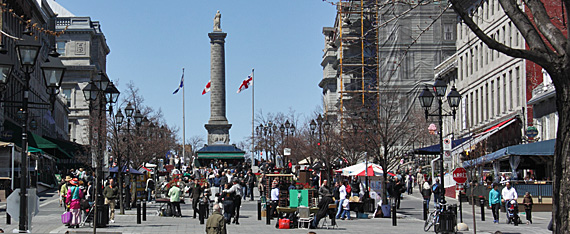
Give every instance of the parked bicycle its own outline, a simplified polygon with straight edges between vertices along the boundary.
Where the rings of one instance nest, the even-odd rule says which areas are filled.
[[[448,209],[447,204],[438,203],[435,210],[430,213],[425,222],[424,227],[424,231],[427,232],[431,229],[431,227],[435,225],[434,230],[437,233],[456,233],[456,224],[455,215],[452,211]],[[440,222],[443,218],[444,214],[447,215],[451,214],[451,216],[445,217],[449,219],[451,217],[450,222]]]

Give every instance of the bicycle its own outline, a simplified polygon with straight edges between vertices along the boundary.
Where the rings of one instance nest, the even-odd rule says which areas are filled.
[[[436,209],[430,213],[425,222],[424,227],[424,231],[427,232],[429,231],[436,221],[436,218],[438,218],[443,209],[441,204],[438,203]]]
[[[431,229],[431,227],[435,225],[434,230],[437,233],[456,233],[455,227],[457,222],[453,220],[450,224],[449,220],[447,220],[440,224],[440,218],[445,215],[445,216],[449,216],[451,211],[453,213],[446,204],[438,203],[435,210],[431,212],[425,222],[424,227],[424,231],[427,232]],[[453,218],[453,216],[455,215],[451,214]],[[448,217],[445,219],[450,219]]]

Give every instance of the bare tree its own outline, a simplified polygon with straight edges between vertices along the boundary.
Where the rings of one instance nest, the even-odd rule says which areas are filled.
[[[527,46],[523,49],[514,48],[501,43],[495,38],[486,34],[473,19],[473,15],[468,12],[469,6],[463,5],[465,1],[455,0],[450,0],[453,9],[476,36],[491,49],[498,51],[512,57],[525,59],[534,62],[546,70],[551,77],[556,91],[556,103],[559,119],[554,158],[553,197],[553,221],[554,233],[570,233],[570,227],[570,188],[570,132],[568,127],[570,123],[570,31],[565,27],[566,16],[570,15],[570,0],[560,0],[564,6],[562,16],[552,15],[545,6],[553,7],[560,1],[534,0],[523,0],[524,7],[519,6],[516,0],[499,0],[500,5],[508,17],[514,24],[525,40]]]

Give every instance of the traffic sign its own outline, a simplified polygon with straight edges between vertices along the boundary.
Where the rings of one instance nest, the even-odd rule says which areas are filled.
[[[467,173],[465,169],[466,168],[458,167],[460,168],[456,168],[452,173],[453,178],[457,183],[462,184],[466,182],[467,180]]]
[[[443,150],[446,151],[451,151],[452,149],[452,144],[451,137],[447,137],[443,139]]]

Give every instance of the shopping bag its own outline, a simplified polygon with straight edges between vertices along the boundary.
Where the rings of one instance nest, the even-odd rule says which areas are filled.
[[[290,227],[290,220],[288,219],[279,219],[279,229],[289,229]]]
[[[71,222],[72,216],[71,212],[66,212],[61,215],[61,220],[63,224],[70,224]]]

